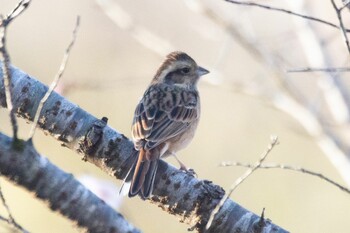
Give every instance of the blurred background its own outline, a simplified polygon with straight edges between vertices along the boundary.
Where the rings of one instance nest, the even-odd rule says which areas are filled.
[[[175,1],[148,0],[144,1],[97,0],[55,1],[34,0],[28,9],[9,26],[7,40],[8,48],[13,64],[42,82],[49,85],[58,70],[64,52],[71,39],[77,15],[81,15],[81,22],[76,43],[73,47],[65,73],[56,91],[98,118],[108,117],[110,126],[129,137],[134,108],[166,54],[174,50],[185,51],[195,59],[197,63],[211,71],[199,84],[202,107],[201,121],[196,136],[190,146],[178,154],[181,160],[196,171],[198,178],[211,180],[227,190],[233,182],[245,172],[247,168],[237,167],[218,167],[222,161],[237,161],[247,163],[255,163],[270,142],[270,135],[278,135],[280,143],[268,157],[266,163],[285,164],[302,167],[321,173],[345,186],[350,187],[349,145],[350,141],[349,110],[350,82],[349,73],[335,73],[313,72],[291,73],[286,71],[306,67],[340,67],[349,65],[349,55],[339,29],[286,14],[214,0],[198,1],[193,0]],[[349,233],[350,195],[316,177],[296,172],[276,169],[257,171],[235,190],[231,198],[244,207],[258,214],[265,208],[265,216],[291,232],[306,232],[311,233],[330,232]],[[145,232],[186,232],[190,226],[178,222],[176,217],[168,215],[156,206],[136,198],[131,199],[118,197],[120,182],[110,177],[69,150],[61,147],[57,141],[37,130],[34,140],[37,150],[66,172],[72,173],[83,182],[99,192],[133,224]],[[80,232],[70,221],[51,211],[31,193],[0,178],[2,190],[14,217],[25,229],[36,233],[53,232]],[[338,24],[337,18],[330,1],[322,2],[307,0],[281,1],[264,0],[258,2],[314,16]],[[0,131],[11,136],[11,129],[6,109],[0,109]],[[0,13],[7,14],[14,6],[16,1],[0,0]],[[30,126],[20,119],[20,137],[25,139],[29,133]],[[6,224],[0,223],[0,232],[12,232]],[[349,22],[349,10],[343,9],[344,22]],[[175,159],[169,158],[168,162],[177,166]],[[5,215],[5,209],[1,207],[0,214]]]

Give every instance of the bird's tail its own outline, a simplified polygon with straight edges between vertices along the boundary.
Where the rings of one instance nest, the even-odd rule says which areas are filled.
[[[151,195],[153,188],[154,181],[157,170],[159,159],[151,160],[147,159],[146,156],[147,151],[143,150],[142,148],[139,152],[137,161],[134,166],[134,171],[128,196],[132,197],[140,193],[141,193],[144,198],[148,198]]]

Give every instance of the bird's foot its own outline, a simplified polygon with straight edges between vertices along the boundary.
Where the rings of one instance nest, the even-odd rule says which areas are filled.
[[[194,177],[196,178],[198,177],[195,171],[193,170],[195,169],[184,167],[185,166],[181,166],[180,169],[182,171],[189,175]]]

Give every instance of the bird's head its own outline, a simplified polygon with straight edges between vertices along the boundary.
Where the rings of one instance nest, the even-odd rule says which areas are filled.
[[[183,52],[176,51],[169,54],[158,70],[152,82],[153,83],[163,83],[171,85],[174,85],[182,87],[188,87],[190,88],[195,86],[200,76],[207,74],[209,71],[197,65],[197,64],[190,56]]]

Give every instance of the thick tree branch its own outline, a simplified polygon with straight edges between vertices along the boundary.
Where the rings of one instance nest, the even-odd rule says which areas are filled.
[[[131,141],[123,135],[106,125],[106,118],[99,120],[53,91],[43,107],[42,114],[39,118],[39,128],[54,137],[65,146],[83,155],[83,158],[97,166],[107,173],[119,179],[124,178],[130,166],[130,162],[134,159],[135,152]],[[224,192],[222,188],[205,180],[199,180],[188,174],[178,170],[162,160],[158,170],[159,174],[155,181],[154,195],[150,201],[158,205],[164,210],[181,218],[181,221],[191,225],[193,230],[203,232],[211,212],[223,196]],[[32,121],[40,100],[47,90],[46,86],[16,68],[11,67],[12,75],[13,95],[17,97],[13,99],[14,108],[18,116]],[[207,232],[236,232],[240,231],[253,232],[257,224],[261,224],[261,218],[228,199],[216,216],[211,227]],[[282,233],[287,232],[264,218],[264,232]],[[5,96],[2,81],[2,76],[0,72],[0,106],[5,106]]]
[[[82,185],[70,174],[64,172],[50,162],[45,158],[36,152],[34,148],[30,142],[24,142],[21,148],[13,148],[11,145],[13,139],[5,135],[0,133],[0,171],[2,175],[13,182],[18,184],[35,193],[36,197],[46,202],[52,210],[59,212],[73,221],[80,227],[89,232],[102,233],[109,232],[122,233],[141,232],[128,223],[124,218]]]

